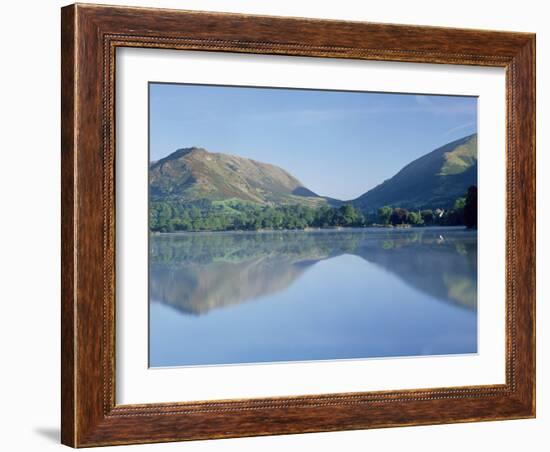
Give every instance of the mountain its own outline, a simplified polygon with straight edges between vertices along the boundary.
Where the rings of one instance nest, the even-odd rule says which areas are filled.
[[[189,202],[204,199],[219,201],[234,199],[265,205],[300,204],[315,207],[331,204],[337,201],[322,197],[307,188],[296,178],[278,166],[260,162],[250,159],[222,153],[213,153],[201,148],[192,147],[180,149],[166,157],[150,164],[149,173],[151,199]]]
[[[401,207],[409,209],[436,208],[447,208],[452,207],[456,199],[465,195],[469,186],[477,184],[477,134],[473,134],[447,144],[413,161],[407,165],[391,178],[350,202],[356,207],[364,211],[374,211],[382,206]]]
[[[228,154],[210,152],[201,148],[191,147],[178,150],[166,157],[150,164],[149,175],[151,201],[179,201],[190,202],[202,200],[221,201],[235,200],[273,206],[298,204],[313,207],[343,205],[342,201],[318,195],[306,187],[296,178],[278,166]],[[372,212],[385,205],[410,209],[437,208],[451,208],[457,198],[464,196],[469,186],[477,184],[477,133],[445,145],[411,162],[392,177],[359,197],[347,203],[365,212]]]

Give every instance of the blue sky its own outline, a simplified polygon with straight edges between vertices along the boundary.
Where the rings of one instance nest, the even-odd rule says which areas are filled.
[[[392,176],[406,164],[440,146],[477,131],[477,98],[449,96],[285,89],[150,83],[150,160],[157,160],[181,148],[195,146],[214,152],[228,153],[278,165],[299,179],[308,188],[319,194],[345,200],[353,199]]]

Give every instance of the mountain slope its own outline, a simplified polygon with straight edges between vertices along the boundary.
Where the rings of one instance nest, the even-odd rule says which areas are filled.
[[[163,159],[151,163],[149,172],[150,186],[150,193],[152,200],[173,200],[189,202],[205,199],[216,201],[235,199],[264,205],[285,204],[300,204],[314,206],[328,205],[329,200],[320,196],[303,186],[301,182],[280,167],[241,157],[220,153],[211,153],[204,149],[192,147],[180,149]]]
[[[464,196],[469,186],[477,184],[477,134],[473,134],[445,145],[415,160],[407,165],[391,178],[352,201],[353,205],[365,211],[372,211],[386,205],[411,209],[434,208],[450,208],[458,197]]]

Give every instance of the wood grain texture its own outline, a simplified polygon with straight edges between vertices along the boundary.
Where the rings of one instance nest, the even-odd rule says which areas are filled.
[[[62,9],[62,443],[76,447],[355,429],[534,417],[535,409],[535,38],[533,34],[241,15],[76,4]],[[220,401],[116,406],[115,401],[115,130],[114,99],[116,48],[125,46],[227,52],[255,53],[412,62],[506,67],[507,142],[506,297],[506,384],[501,385]]]
[[[62,119],[61,142],[61,172],[62,176],[61,185],[61,247],[62,266],[61,297],[62,306],[61,313],[61,388],[62,392],[61,409],[63,416],[61,439],[64,444],[75,444],[74,430],[76,388],[74,384],[75,370],[74,352],[75,336],[76,332],[74,318],[76,310],[73,304],[76,298],[74,294],[74,253],[75,249],[74,230],[75,221],[74,192],[75,173],[74,168],[75,148],[75,94],[74,90],[75,76],[75,65],[74,52],[75,46],[74,31],[74,8],[62,9],[61,50],[61,67],[62,77],[61,90],[62,94],[61,103]]]

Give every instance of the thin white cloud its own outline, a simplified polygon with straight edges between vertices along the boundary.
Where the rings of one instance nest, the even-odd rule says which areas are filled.
[[[447,136],[459,131],[475,125],[477,123],[474,121],[469,121],[469,122],[459,125],[448,130],[442,135]]]
[[[427,113],[437,115],[470,115],[475,114],[476,108],[475,104],[458,103],[449,105],[438,105],[429,100],[425,101],[421,101],[415,105],[402,106],[382,105],[368,105],[363,107],[343,108],[311,109],[301,109],[282,111],[244,113],[242,116],[247,119],[266,120],[270,121],[284,119],[298,125],[314,125],[330,121],[345,120],[353,116],[367,116],[409,114]],[[426,96],[415,96],[420,97],[428,98]]]

